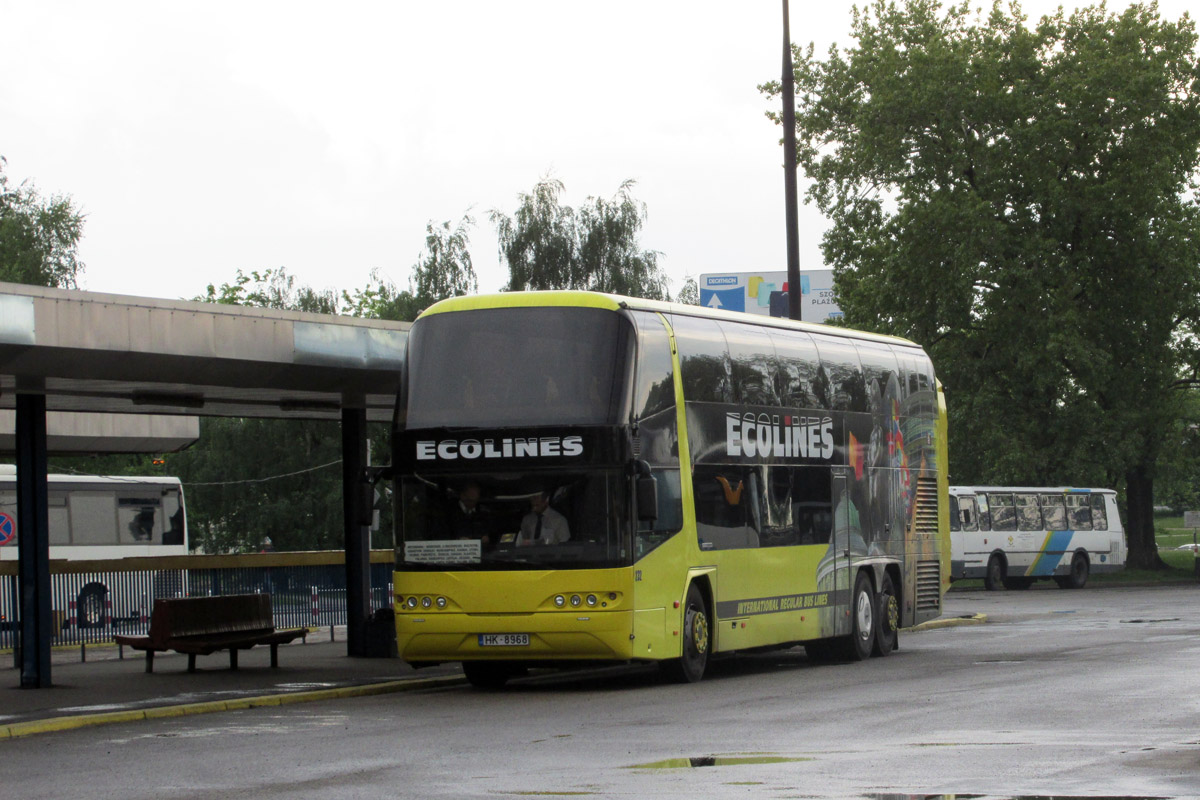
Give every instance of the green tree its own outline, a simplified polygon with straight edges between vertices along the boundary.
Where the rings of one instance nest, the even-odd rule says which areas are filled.
[[[633,181],[625,181],[612,199],[589,197],[578,210],[558,202],[565,185],[556,179],[545,178],[538,182],[531,193],[519,195],[518,210],[511,217],[495,209],[489,217],[497,229],[500,257],[507,263],[510,275],[507,291],[559,289],[588,290],[657,299],[669,299],[666,276],[658,265],[658,251],[640,249],[638,238],[647,214],[646,206],[632,196]]]
[[[697,279],[689,275],[685,277],[684,283],[674,301],[683,304],[699,305],[699,292]]]
[[[77,245],[82,235],[84,218],[68,196],[56,195],[44,200],[31,184],[24,183],[12,188],[4,171],[6,160],[0,155],[0,280],[11,282],[51,287],[76,288],[78,276],[85,266],[78,260]]]
[[[945,383],[951,416],[952,477],[956,481],[1123,485],[1127,508],[1131,566],[1157,566],[1151,511],[1155,468],[1166,437],[1177,435],[1187,393],[1200,379],[1200,348],[1197,344],[1200,232],[1195,180],[1200,152],[1200,77],[1194,23],[1161,21],[1156,6],[1133,5],[1117,16],[1101,6],[1045,17],[1031,28],[1017,6],[994,5],[986,17],[973,17],[966,3],[945,8],[933,0],[910,0],[901,4],[876,2],[852,15],[852,48],[831,50],[824,60],[796,49],[798,159],[812,183],[808,196],[831,220],[822,248],[850,324],[905,335],[927,345]]]
[[[248,275],[239,269],[233,283],[223,283],[219,288],[209,283],[205,296],[194,299],[204,302],[329,314],[337,314],[340,310],[338,293],[333,290],[319,291],[307,286],[297,286],[294,277],[288,274],[285,268],[251,271]]]
[[[474,224],[474,218],[466,214],[453,230],[448,220],[436,226],[431,222],[427,223],[427,230],[425,250],[412,272],[413,293],[419,300],[431,303],[442,299],[478,292],[478,283],[470,255],[468,231]]]

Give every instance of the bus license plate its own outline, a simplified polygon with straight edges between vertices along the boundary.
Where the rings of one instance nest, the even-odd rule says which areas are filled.
[[[478,634],[478,643],[480,647],[497,646],[528,646],[530,643],[530,635],[526,633],[507,633],[503,634]]]

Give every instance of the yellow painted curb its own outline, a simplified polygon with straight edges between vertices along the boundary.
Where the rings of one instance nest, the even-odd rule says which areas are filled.
[[[984,614],[973,614],[975,615],[946,618],[941,618],[925,622],[908,629],[910,631],[919,631],[943,628],[983,624],[987,622],[987,616]]]
[[[51,718],[0,725],[0,739],[5,739],[102,725],[182,716],[324,700],[376,695],[459,684],[465,680],[462,676],[453,675],[433,678],[391,681],[387,682],[228,700],[158,707],[145,709]]]

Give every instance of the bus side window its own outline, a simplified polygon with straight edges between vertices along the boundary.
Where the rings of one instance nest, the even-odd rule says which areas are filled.
[[[974,497],[963,497],[960,502],[961,504],[961,522],[963,531],[977,531],[978,514],[976,510],[976,505]]]
[[[1090,496],[1093,530],[1108,530],[1107,514],[1104,503],[1104,495],[1093,494]]]
[[[1043,530],[1042,517],[1038,502],[1038,496],[1034,494],[1018,494],[1014,496],[1017,511],[1019,531],[1038,531]]]
[[[949,498],[950,518],[950,531],[957,531],[961,530],[960,521],[960,510],[958,498],[952,494]]]
[[[1067,494],[1066,500],[1069,530],[1092,530],[1092,521],[1088,495],[1080,494]]]
[[[816,467],[796,467],[793,476],[793,518],[800,544],[827,544],[830,540],[833,528],[832,488],[828,469]]]
[[[1066,512],[1062,494],[1042,494],[1040,500],[1046,530],[1066,530]]]
[[[976,496],[977,503],[978,527],[979,531],[989,531],[992,529],[991,524],[991,516],[986,495],[979,492]]]
[[[757,481],[741,467],[720,465],[698,465],[694,471],[693,491],[695,502],[698,539],[702,550],[738,549],[758,546],[759,539],[755,524],[754,506],[757,502]]]
[[[1012,494],[988,494],[988,503],[991,511],[992,531],[1017,531],[1016,510]]]

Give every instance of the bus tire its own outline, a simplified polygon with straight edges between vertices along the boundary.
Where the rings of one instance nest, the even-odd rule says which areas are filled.
[[[698,682],[703,676],[711,647],[711,630],[703,594],[694,581],[689,587],[684,610],[682,652],[680,658],[663,662],[663,668],[669,678],[676,682],[685,683]]]
[[[846,655],[848,660],[861,661],[869,658],[875,646],[876,635],[876,601],[871,582],[866,572],[858,572],[855,584],[851,606],[852,632],[846,643]]]
[[[994,554],[989,558],[984,578],[984,585],[987,590],[992,591],[998,590],[1003,586],[1006,571],[1004,562],[1001,556]]]
[[[107,589],[103,584],[96,582],[86,584],[81,590],[77,599],[77,624],[80,629],[104,627],[106,612]]]
[[[463,661],[462,666],[463,672],[468,682],[476,688],[488,690],[499,690],[505,685],[511,676],[511,671],[504,665],[483,661]]]
[[[896,647],[898,642],[899,606],[891,576],[885,572],[882,578],[880,590],[877,596],[875,614],[876,624],[874,641],[872,656],[884,657],[890,654]]]
[[[1068,575],[1062,576],[1055,576],[1055,581],[1061,589],[1082,589],[1086,585],[1089,575],[1089,563],[1087,557],[1080,553],[1076,553],[1073,557]]]

